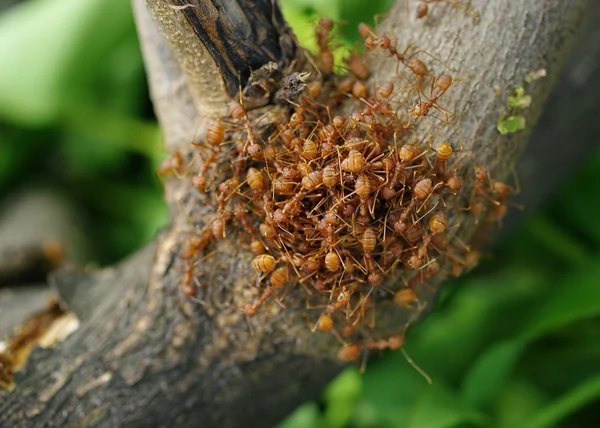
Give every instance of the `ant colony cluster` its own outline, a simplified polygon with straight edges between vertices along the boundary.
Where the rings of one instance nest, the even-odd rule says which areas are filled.
[[[483,216],[485,205],[493,205],[497,220],[502,217],[510,187],[492,183],[482,166],[475,169],[477,185],[461,206],[458,195],[463,183],[459,171],[457,150],[448,142],[441,142],[433,149],[431,142],[417,140],[412,131],[416,122],[435,115],[439,123],[450,123],[452,115],[437,103],[454,81],[449,74],[432,76],[423,62],[407,51],[398,50],[395,40],[377,35],[366,23],[358,26],[367,55],[378,50],[399,63],[398,81],[372,82],[363,56],[355,51],[345,61],[350,73],[344,77],[334,74],[332,22],[323,18],[316,31],[319,50],[310,73],[293,73],[302,90],[283,98],[281,111],[253,119],[239,101],[230,104],[230,118],[219,118],[207,129],[206,144],[195,144],[196,155],[204,160],[201,170],[191,178],[193,186],[215,205],[216,215],[212,222],[186,241],[178,252],[187,262],[183,280],[185,295],[192,296],[197,292],[191,258],[199,255],[210,242],[238,233],[240,245],[255,254],[251,264],[259,279],[258,294],[240,310],[251,318],[270,300],[282,305],[281,298],[293,288],[306,290],[311,307],[323,308],[311,318],[311,329],[333,333],[342,343],[339,359],[356,360],[364,348],[400,348],[405,331],[386,339],[372,339],[374,299],[388,296],[396,305],[421,310],[417,289],[435,275],[459,275],[477,262],[477,253],[454,238],[453,213],[462,208]],[[354,110],[339,111],[342,103],[354,98]],[[386,278],[403,279],[388,286]],[[277,116],[268,123],[267,116]]]

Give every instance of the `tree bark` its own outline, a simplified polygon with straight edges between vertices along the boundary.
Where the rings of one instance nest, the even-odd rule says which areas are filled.
[[[600,122],[595,120],[600,114],[600,29],[595,23],[600,21],[600,3],[595,3],[590,9],[579,36],[579,40],[568,61],[557,80],[557,84],[550,95],[542,116],[537,124],[525,149],[519,160],[517,172],[521,185],[521,192],[514,197],[514,201],[525,206],[526,210],[514,210],[503,225],[502,231],[511,231],[526,216],[528,211],[542,205],[571,174],[597,149],[600,132]]]
[[[237,249],[234,242],[223,241],[202,265],[200,305],[181,294],[181,276],[173,250],[190,229],[189,216],[201,224],[212,212],[185,179],[174,177],[165,182],[165,195],[172,208],[172,223],[151,245],[115,267],[92,273],[62,270],[51,279],[56,291],[81,322],[80,329],[52,350],[35,349],[24,369],[16,374],[16,389],[11,392],[0,391],[0,426],[101,426],[192,426],[225,427],[273,425],[301,402],[314,396],[344,365],[334,357],[339,345],[333,336],[311,333],[307,326],[304,296],[293,292],[285,298],[286,310],[273,305],[249,321],[238,309],[252,297],[246,279],[252,276],[249,255]],[[411,41],[455,70],[453,77],[459,81],[444,98],[444,106],[460,117],[461,128],[441,128],[438,136],[453,142],[459,142],[499,179],[509,177],[574,39],[590,1],[491,2],[482,0],[471,2],[481,17],[477,25],[463,10],[439,3],[425,20],[416,22],[405,13],[405,2],[398,2],[380,29],[402,41]],[[141,0],[133,1],[154,102],[168,148],[189,155],[191,138],[200,139],[208,120],[222,114],[227,101],[237,93],[237,78],[243,88],[251,77],[249,71],[274,60],[282,70],[301,56],[274,3],[259,1],[253,10],[240,1],[176,1],[146,0],[159,32]],[[505,99],[532,71],[546,68],[548,76],[527,86],[534,102],[524,113],[528,129],[501,137],[496,130],[497,119],[506,111]],[[383,333],[412,320],[411,311],[393,308],[389,300],[378,303],[377,326]],[[395,62],[383,59],[375,64],[373,78],[379,81],[397,79]],[[478,227],[467,217],[460,219],[459,237],[468,243]],[[430,284],[432,289],[419,290],[419,298],[432,304],[437,284]],[[257,21],[268,28],[265,40],[253,33]],[[433,75],[445,71],[441,61],[430,60]],[[271,41],[249,55],[243,53],[261,40]],[[239,62],[246,64],[238,78]],[[495,95],[494,86],[500,87],[501,95]],[[255,105],[264,104],[264,96]]]

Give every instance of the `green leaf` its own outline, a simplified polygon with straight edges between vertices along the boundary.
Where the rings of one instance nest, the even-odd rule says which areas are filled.
[[[550,296],[542,307],[535,313],[531,323],[526,327],[521,335],[522,340],[528,341],[548,333],[553,330],[567,325],[576,321],[600,315],[600,288],[598,284],[600,280],[600,260],[594,260],[591,264],[564,280],[555,287],[555,292]]]
[[[469,422],[482,427],[486,422],[486,417],[481,414],[471,410],[463,405],[457,397],[456,393],[445,386],[440,382],[434,382],[434,384],[425,389],[420,395],[412,409],[407,427],[410,428],[439,428],[452,427]]]
[[[470,370],[474,360],[480,356],[488,346],[500,338],[521,331],[523,323],[529,319],[524,310],[531,307],[540,292],[541,274],[527,269],[515,269],[505,268],[501,274],[473,276],[462,279],[463,283],[449,305],[442,311],[434,311],[422,326],[417,327],[409,341],[412,358],[433,377],[439,376],[453,383],[461,383],[464,375]],[[514,316],[506,318],[501,324],[496,321],[508,311],[515,312]]]
[[[278,425],[278,428],[315,428],[320,426],[319,417],[319,410],[315,402],[311,402],[302,405],[289,415],[283,422]]]
[[[357,27],[360,22],[364,22],[370,25],[379,24],[384,16],[385,12],[389,11],[393,1],[391,0],[371,0],[367,1],[361,0],[342,0],[340,10],[340,18],[343,24],[340,31],[350,47],[353,47],[355,42],[362,41],[358,35]]]
[[[497,125],[497,130],[503,135],[520,131],[525,129],[526,124],[525,117],[518,115],[511,116],[505,117],[504,116],[499,119]]]
[[[317,16],[322,17],[327,17],[336,21],[340,21],[340,9],[343,5],[343,0],[330,0],[326,1],[320,0],[286,0],[285,4],[292,5],[297,8],[316,13]],[[311,23],[314,27],[315,22]]]
[[[293,0],[282,0],[280,3],[285,19],[293,30],[300,44],[305,48],[313,52],[317,51],[317,47],[314,35],[315,23],[314,19],[311,23],[311,18],[315,19],[314,11],[312,8],[304,6]]]
[[[56,120],[73,97],[80,96],[82,91],[91,89],[85,84],[90,73],[97,76],[99,66],[105,64],[113,46],[123,42],[123,33],[128,31],[134,36],[130,5],[120,0],[30,0],[12,8],[0,18],[0,64],[4,65],[0,70],[0,116],[16,123],[31,125],[40,125]]]
[[[361,398],[356,404],[351,422],[352,423],[347,425],[357,428],[376,428],[380,427],[383,428],[387,426],[382,424],[381,419],[372,404],[368,402]]]
[[[528,222],[527,227],[527,232],[533,236],[544,248],[551,251],[561,259],[567,261],[573,265],[578,266],[585,262],[588,258],[588,253],[583,245],[576,239],[555,223],[546,216],[540,214]]]
[[[548,402],[545,392],[521,378],[517,378],[509,381],[507,385],[502,389],[492,404],[494,419],[497,427],[514,428],[516,424],[527,418],[532,414],[537,411]]]
[[[588,159],[584,167],[580,169],[563,189],[550,207],[550,214],[559,222],[569,229],[578,232],[578,234],[585,237],[585,241],[600,246],[600,222],[596,221],[600,213],[600,198],[596,197],[597,191],[597,175],[600,168],[600,150],[596,150],[592,157]]]
[[[82,134],[96,139],[121,151],[133,151],[151,157],[156,154],[162,143],[162,137],[159,128],[156,123],[143,122],[142,120],[116,113],[112,111],[88,105],[79,105],[69,110],[69,117],[67,121],[68,130],[75,134]]]
[[[575,277],[568,278],[555,286],[555,291],[540,308],[530,322],[516,340],[502,342],[488,349],[476,362],[466,376],[463,382],[462,396],[466,404],[474,406],[481,406],[490,402],[493,397],[504,385],[508,380],[513,369],[524,350],[527,343],[551,331],[579,320],[600,314],[600,289],[592,278],[597,278],[600,282],[600,262],[590,265],[582,272],[578,272]]]
[[[327,388],[324,394],[324,398],[327,404],[324,419],[328,428],[342,428],[350,419],[356,405],[361,396],[362,378],[359,372],[354,368],[350,368],[337,377]]]
[[[579,409],[589,403],[600,398],[600,373],[578,385],[558,399],[550,403],[537,413],[521,424],[516,427],[531,428],[535,428],[556,427],[561,420]]]
[[[525,347],[523,342],[511,341],[505,341],[494,345],[489,348],[479,357],[465,377],[463,383],[461,395],[464,402],[470,406],[475,407],[480,407],[489,402],[492,398],[504,385],[509,378],[513,369]]]
[[[375,364],[369,365],[363,377],[363,386],[364,400],[373,410],[386,427],[406,427],[410,412],[418,396],[423,389],[429,387],[426,382],[403,358],[400,352],[395,352],[380,360]]]
[[[60,83],[61,77],[67,70],[68,59],[73,53],[76,43],[74,35],[81,31],[81,16],[85,16],[94,2],[74,0],[53,1],[49,0],[33,0],[19,5],[0,17],[0,61],[3,65],[0,69],[0,114],[5,117],[20,122],[37,123],[46,121],[56,116],[61,102]],[[69,15],[73,19],[65,19]]]
[[[507,97],[507,106],[514,108],[527,108],[530,106],[532,99],[530,95],[526,95],[523,87],[519,87],[514,90],[514,95]]]

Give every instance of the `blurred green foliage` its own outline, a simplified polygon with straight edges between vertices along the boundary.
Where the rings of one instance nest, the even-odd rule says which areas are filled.
[[[107,264],[119,259],[153,238],[158,227],[166,223],[167,213],[154,171],[161,157],[161,136],[149,103],[141,55],[129,2],[121,0],[28,0],[10,8],[0,15],[0,143],[0,191],[3,196],[30,186],[58,189],[72,201],[79,213],[96,260]]]
[[[582,168],[543,211],[533,214],[511,237],[500,244],[476,272],[447,284],[433,313],[410,332],[405,349],[412,359],[434,380],[431,386],[406,360],[401,352],[386,353],[368,365],[364,376],[351,368],[335,379],[318,401],[303,405],[281,424],[281,428],[389,427],[430,428],[455,427],[600,427],[600,417],[595,409],[600,403],[600,229],[600,208],[596,180],[600,165],[600,151]],[[30,186],[43,186],[61,190],[78,208],[97,259],[103,263],[115,261],[151,239],[168,217],[154,169],[164,154],[159,131],[151,111],[139,48],[129,4],[126,0],[27,0],[0,15],[0,192],[3,196]],[[311,47],[312,28],[321,14],[347,24],[338,33],[348,48],[354,46],[356,23],[386,10],[392,0],[284,0],[284,12],[303,43]]]

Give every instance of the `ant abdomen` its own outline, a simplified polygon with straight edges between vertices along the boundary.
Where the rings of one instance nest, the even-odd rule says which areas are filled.
[[[273,270],[275,266],[275,259],[272,255],[262,254],[253,259],[252,263],[254,267],[258,272],[267,273]]]

